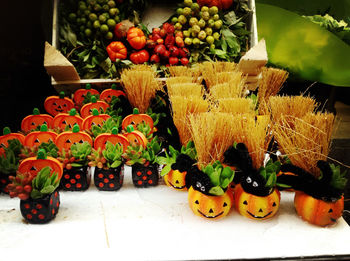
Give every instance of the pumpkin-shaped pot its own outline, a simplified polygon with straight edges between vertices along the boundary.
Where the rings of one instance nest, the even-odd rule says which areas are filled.
[[[37,157],[30,157],[23,160],[20,164],[17,170],[21,173],[29,173],[33,176],[35,177],[40,170],[48,165],[51,169],[51,173],[55,171],[58,175],[59,180],[62,176],[63,172],[63,167],[61,163],[56,159],[52,157],[48,156],[46,156],[46,154],[45,150],[39,150]]]
[[[130,145],[133,146],[142,146],[145,148],[148,142],[147,139],[143,133],[134,129],[132,125],[129,125],[127,128],[127,133],[124,134],[124,135],[129,142]]]
[[[108,141],[112,143],[114,145],[118,144],[122,146],[124,153],[129,143],[128,139],[124,136],[120,134],[118,134],[118,130],[116,127],[112,129],[112,133],[105,133],[98,135],[94,141],[94,149],[95,149],[101,148],[101,150],[104,150],[107,142]]]
[[[169,173],[164,176],[164,181],[166,185],[177,190],[182,191],[187,191],[185,178],[187,173],[188,172],[180,172],[179,170],[175,170],[171,169]]]
[[[334,224],[342,215],[344,207],[344,198],[343,196],[335,202],[329,202],[319,199],[317,199],[303,192],[298,191],[295,193],[294,204],[295,208],[298,215],[304,220],[310,223],[318,226],[322,226],[322,227]]]
[[[69,98],[65,97],[65,93],[64,92],[60,92],[59,96],[51,96],[47,97],[44,103],[45,110],[50,114],[50,115],[55,116],[60,113],[66,113],[70,111],[74,106],[74,105],[73,101]]]
[[[110,103],[112,99],[113,96],[117,97],[122,96],[126,96],[124,92],[116,89],[116,84],[112,84],[111,88],[103,90],[100,96],[100,100],[102,100],[108,103]]]
[[[106,110],[109,106],[110,105],[103,101],[97,101],[96,97],[92,96],[91,101],[93,102],[85,104],[81,109],[80,112],[81,117],[84,118],[88,117],[88,116],[92,115],[92,113],[93,109],[97,109],[99,113],[102,113],[106,111]]]
[[[233,3],[233,0],[198,0],[197,2],[201,7],[204,6],[212,7],[213,6],[217,6],[221,11],[221,9],[225,10],[231,7]]]
[[[25,137],[23,134],[19,133],[11,133],[11,132],[10,128],[6,127],[3,130],[3,134],[4,135],[0,136],[0,155],[3,155],[5,151],[4,152],[4,147],[7,147],[8,145],[8,140],[17,139],[23,146]]]
[[[107,114],[99,114],[98,110],[94,108],[93,110],[92,108],[92,115],[90,115],[83,119],[82,125],[82,129],[85,130],[89,130],[94,126],[102,127],[104,124],[111,116]]]
[[[31,115],[26,116],[22,121],[21,124],[21,130],[25,133],[27,133],[33,130],[38,128],[38,126],[45,124],[49,127],[47,128],[52,128],[53,118],[51,115],[45,114],[40,114],[40,113],[39,109],[35,108],[33,110],[33,114]]]
[[[194,214],[201,217],[211,219],[219,219],[225,217],[229,212],[232,206],[233,200],[232,190],[228,189],[222,196],[217,196],[207,195],[195,189],[191,186],[188,191],[188,199],[189,205]]]
[[[153,120],[149,115],[145,114],[139,114],[139,112],[137,108],[134,108],[133,113],[125,117],[122,122],[122,129],[124,130],[128,127],[126,126],[132,125],[136,130],[137,125],[141,124],[142,123],[149,125],[150,129],[153,130],[154,124]]]
[[[93,143],[92,139],[90,135],[84,132],[80,131],[79,125],[75,125],[72,131],[69,131],[63,132],[56,137],[55,145],[60,149],[58,150],[69,150],[71,146],[72,145],[76,143],[81,143],[88,142],[92,147]]]
[[[75,124],[78,124],[81,129],[83,120],[77,113],[75,108],[72,109],[68,112],[70,113],[61,113],[56,115],[53,120],[53,127],[54,129],[58,129],[62,131],[65,131],[68,125],[69,130],[73,130],[72,129]]]
[[[87,93],[90,93],[92,95],[99,95],[99,92],[95,89],[91,88],[91,84],[86,84],[86,87],[84,88],[79,89],[75,91],[73,98],[74,103],[79,106],[82,105],[83,102]]]
[[[47,126],[44,124],[43,126],[42,124],[40,131],[34,131],[30,133],[25,136],[24,145],[24,146],[31,147],[36,147],[40,145],[42,143],[55,142],[56,138],[58,134],[54,132],[48,130]]]
[[[280,202],[280,192],[275,188],[269,195],[265,196],[258,196],[245,192],[241,185],[239,184],[235,186],[234,195],[234,205],[237,211],[243,216],[251,219],[258,220],[264,220],[273,217],[277,212],[279,208]]]

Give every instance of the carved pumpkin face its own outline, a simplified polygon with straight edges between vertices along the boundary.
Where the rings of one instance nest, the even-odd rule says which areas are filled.
[[[128,139],[123,136],[124,135],[118,134],[109,133],[106,133],[98,135],[94,141],[94,149],[96,149],[100,148],[103,150],[104,150],[107,142],[108,141],[112,143],[114,145],[118,144],[122,146],[123,150],[124,153],[129,143]]]
[[[73,100],[77,105],[81,105],[83,102],[87,93],[90,93],[92,95],[99,95],[99,92],[95,89],[89,88],[87,89],[79,89],[74,93]]]
[[[124,92],[120,90],[111,89],[107,89],[103,91],[102,92],[100,96],[100,99],[108,103],[110,103],[112,99],[113,96],[118,97],[122,95],[122,96],[126,96]]]
[[[66,151],[70,149],[71,145],[78,143],[82,143],[87,142],[92,146],[93,142],[91,136],[85,132],[79,131],[79,129],[77,125],[73,126],[73,131],[69,131],[63,132],[57,136],[55,144],[59,148],[60,152],[62,149],[66,150]]]
[[[185,185],[186,185],[185,179],[187,172],[181,172],[178,170],[174,170],[172,169],[169,173],[164,176],[164,180],[167,186],[171,187],[177,190],[184,191],[188,190],[187,189]]]
[[[264,220],[273,217],[277,212],[279,208],[280,202],[280,194],[278,190],[274,189],[272,193],[266,196],[258,196],[245,192],[241,185],[239,184],[235,187],[234,196],[234,205],[236,209],[241,215],[251,219],[260,220]]]
[[[229,188],[223,195],[219,196],[210,196],[202,193],[190,187],[188,193],[188,199],[189,205],[194,214],[198,216],[210,219],[218,219],[223,217],[227,215],[231,208],[233,200],[232,192]]]
[[[50,167],[52,172],[56,172],[58,174],[59,180],[62,176],[63,172],[63,168],[61,163],[56,159],[51,157],[47,157],[46,159],[39,159],[36,157],[31,157],[24,159],[20,164],[18,170],[21,173],[29,173],[35,177],[40,170],[45,167],[48,166]]]
[[[42,143],[55,142],[57,135],[57,133],[50,131],[35,131],[30,133],[25,136],[24,145],[24,146],[31,147],[36,147],[40,145]]]
[[[51,96],[47,97],[44,103],[45,110],[50,114],[54,116],[55,116],[60,113],[66,113],[70,111],[74,106],[74,104],[72,100],[66,97],[64,97],[64,92],[62,92],[61,91],[60,96]]]
[[[130,125],[134,126],[135,130],[137,126],[137,125],[143,123],[144,123],[150,126],[150,129],[153,130],[154,125],[153,120],[149,115],[145,114],[130,114],[123,119],[122,124],[122,129],[124,129],[124,130]]]
[[[91,115],[92,115],[92,113],[93,109],[97,109],[99,113],[101,113],[105,111],[109,106],[110,105],[103,101],[95,101],[97,102],[88,103],[83,106],[80,111],[80,114],[82,118],[85,118]]]
[[[110,118],[110,115],[105,114],[101,114],[99,115],[90,115],[87,117],[83,119],[82,128],[84,130],[89,130],[94,126],[102,127],[106,121]]]
[[[8,140],[17,139],[21,144],[25,144],[24,143],[25,136],[23,134],[19,133],[11,133],[10,129],[6,127],[5,126],[3,133],[5,135],[0,136],[0,155],[3,155],[5,152],[4,147],[7,147],[8,145]]]
[[[71,131],[71,129],[72,129],[75,124],[78,124],[81,129],[83,120],[80,116],[76,115],[73,116],[66,113],[61,113],[57,115],[56,115],[53,120],[53,128],[57,128],[63,131],[66,130],[67,125]]]
[[[334,202],[328,202],[318,199],[312,197],[303,192],[297,191],[295,194],[294,203],[297,214],[304,220],[310,223],[315,225],[324,227],[325,226],[334,224],[342,215],[344,207],[344,198],[343,196],[338,200]]]
[[[53,118],[51,115],[45,114],[40,114],[38,109],[34,109],[33,111],[33,115],[29,115],[24,118],[21,123],[21,130],[25,133],[27,133],[41,125],[45,124],[49,127],[47,128],[52,128],[53,124]]]

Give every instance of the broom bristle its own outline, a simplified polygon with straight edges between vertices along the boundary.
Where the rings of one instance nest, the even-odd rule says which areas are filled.
[[[212,86],[232,80],[229,75],[231,75],[231,73],[238,73],[241,75],[242,73],[237,71],[237,64],[236,64],[232,62],[221,62],[217,61],[219,62],[203,62],[200,66],[203,78],[209,90]]]
[[[317,177],[320,175],[319,169],[317,167],[317,161],[327,159],[330,149],[331,138],[334,126],[334,115],[330,113],[308,113],[301,118],[297,118],[290,116],[283,116],[281,119],[282,124],[279,124],[275,127],[274,134],[278,141],[280,147],[293,164],[311,173]],[[292,117],[294,124],[293,128],[288,127],[288,122],[291,122],[290,117]]]
[[[242,73],[240,72],[234,72],[236,73],[231,73],[228,81],[224,82],[219,83],[215,84],[210,87],[210,92],[214,98],[218,99],[227,98],[237,98],[244,97],[246,96],[245,89],[245,81],[246,77],[242,77]],[[219,79],[218,81],[215,82],[219,82]]]
[[[167,86],[168,88],[168,92],[169,96],[192,96],[203,97],[204,93],[204,89],[202,85],[197,83],[179,83],[175,84],[171,84]]]
[[[195,78],[188,76],[177,76],[175,77],[170,77],[166,79],[166,85],[169,86],[174,84],[187,83],[196,83],[196,82]]]
[[[217,99],[217,105],[216,110],[220,112],[224,112],[234,114],[247,114],[254,115],[255,113],[254,105],[252,99],[242,98],[225,98],[221,99]]]
[[[275,68],[271,68],[263,67],[262,70],[262,76],[260,81],[259,82],[258,93],[258,97],[259,101],[263,100],[267,101],[268,98],[277,94],[288,77],[288,72],[284,70]]]
[[[201,73],[199,69],[199,66],[188,68],[190,67],[182,66],[171,66],[167,68],[171,77],[183,77],[181,76],[190,77],[194,77],[192,78],[197,79],[200,77]]]

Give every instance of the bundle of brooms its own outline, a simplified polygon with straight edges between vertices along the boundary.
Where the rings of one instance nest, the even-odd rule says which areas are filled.
[[[275,128],[274,135],[277,138],[279,147],[283,150],[284,155],[288,157],[292,164],[297,166],[314,175],[317,177],[320,175],[320,171],[317,167],[317,161],[322,160],[327,161],[330,149],[332,132],[334,128],[334,115],[330,113],[308,113],[300,118],[293,118],[293,128],[288,127],[288,122],[290,122],[289,116],[283,116],[281,119],[282,124],[278,124]]]
[[[175,83],[167,84],[167,89],[169,97],[175,96],[179,96],[190,97],[188,96],[203,97],[204,95],[204,88],[201,84],[189,82],[185,83]]]
[[[133,107],[137,107],[141,113],[145,113],[150,105],[150,101],[155,97],[157,90],[161,90],[162,88],[160,81],[157,80],[157,75],[155,71],[149,66],[143,65],[138,65],[128,69],[124,70],[121,74],[121,81],[126,94],[128,99],[130,103]]]
[[[216,83],[215,84],[209,85],[208,89],[213,97],[216,99],[229,98],[234,98],[245,97],[246,95],[245,88],[245,84],[246,76],[245,76],[240,72],[232,72],[230,73],[222,73],[216,74],[215,79],[211,80]]]
[[[188,68],[190,67],[182,66],[169,66],[168,69],[169,73],[171,77],[191,77],[195,79],[197,80],[195,81],[199,81],[199,78],[201,75],[200,67],[199,66]]]
[[[215,85],[235,80],[235,78],[240,77],[242,77],[242,73],[237,71],[237,64],[232,62],[222,62],[216,61],[218,62],[205,62],[201,64],[200,65],[200,69],[207,88],[210,89]],[[238,75],[235,74],[237,73]],[[234,76],[231,75],[233,74]]]
[[[215,101],[212,108],[213,111],[229,113],[233,115],[240,114],[242,114],[254,116],[256,112],[255,113],[255,109],[254,104],[252,99],[242,98],[222,98],[215,100]]]

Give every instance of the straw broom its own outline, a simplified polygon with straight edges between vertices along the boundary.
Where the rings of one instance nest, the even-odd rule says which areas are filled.
[[[179,83],[175,84],[171,84],[167,86],[168,88],[168,92],[169,96],[182,96],[186,97],[190,96],[203,97],[204,93],[204,89],[202,85],[197,83]]]
[[[274,134],[278,141],[279,146],[281,147],[285,154],[290,159],[293,164],[311,173],[317,177],[320,175],[319,169],[317,167],[317,162],[320,160],[326,160],[330,150],[331,137],[334,127],[334,115],[330,113],[308,113],[301,118],[294,118],[294,129],[287,127],[288,118],[287,116],[281,117],[282,125],[278,125],[274,130]]]
[[[167,68],[171,77],[179,77],[183,76],[187,77],[191,77],[195,79],[197,79],[200,77],[201,73],[199,67],[199,66],[188,68],[190,67],[182,66],[171,66]]]
[[[252,99],[242,98],[225,98],[221,99],[217,99],[217,105],[214,110],[221,112],[231,113],[232,115],[239,114],[255,115],[255,110],[254,105]]]
[[[245,81],[246,77],[242,77],[242,73],[238,72],[234,72],[236,73],[231,73],[231,74],[228,81],[227,82],[223,82],[216,84],[211,86],[209,90],[212,96],[217,99],[228,98],[235,98],[244,97],[246,96],[245,89]]]

